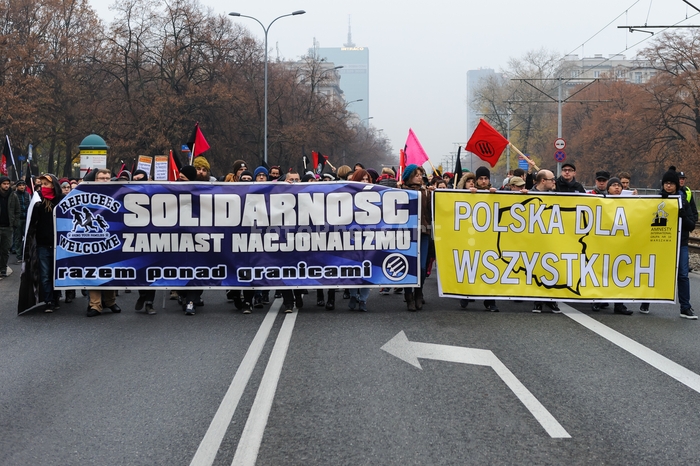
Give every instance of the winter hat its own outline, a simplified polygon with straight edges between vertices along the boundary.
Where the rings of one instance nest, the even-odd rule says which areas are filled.
[[[18,180],[15,184],[15,186],[26,185],[25,181],[23,180]]]
[[[119,180],[131,181],[131,174],[130,172],[126,170],[122,170],[119,174],[117,178]]]
[[[242,177],[246,175],[250,176],[252,180],[253,179],[254,180],[253,172],[252,174],[249,170],[245,170],[240,174],[238,182],[239,180],[240,182]]]
[[[610,175],[608,171],[602,170],[596,172],[596,180],[604,180],[608,181],[610,179]]]
[[[185,165],[187,166],[183,166],[180,170],[180,173],[184,175],[188,180],[189,181],[195,181],[196,179],[197,174],[196,169],[194,166],[190,165]]]
[[[488,168],[484,166],[479,166],[475,172],[475,175],[476,179],[481,178],[479,177],[485,176],[489,178],[490,180],[490,172]]]
[[[239,160],[234,161],[233,166],[232,172],[235,176],[237,173],[240,168],[243,168],[248,169],[247,165],[245,161],[239,159]]]
[[[612,185],[616,183],[622,186],[621,181],[620,179],[616,177],[613,177],[609,179],[606,186],[606,190],[609,190]]]
[[[258,175],[262,173],[267,177],[269,178],[269,173],[267,169],[263,166],[260,166],[256,168],[254,172],[254,179],[257,179]]]
[[[10,178],[4,175],[2,176],[0,176],[0,184],[4,183],[5,182],[10,182]]]
[[[671,166],[667,172],[663,175],[662,180],[662,189],[664,184],[667,182],[673,182],[676,186],[676,191],[680,191],[681,188],[678,174],[676,170],[675,166]]]
[[[194,158],[193,165],[196,169],[199,168],[204,168],[209,172],[211,172],[210,164],[204,156],[199,156]]]
[[[141,179],[141,181],[148,181],[148,175],[144,170],[138,169],[133,173],[132,178],[132,179],[136,177],[138,175],[144,175],[144,178]]]
[[[366,170],[369,174],[373,183],[377,183],[376,182],[379,176],[378,172],[375,169],[371,168],[366,169]]]
[[[402,175],[402,179],[405,183],[406,182],[410,179],[413,174],[413,173],[418,167],[419,166],[415,164],[411,164],[407,166],[406,166]]]

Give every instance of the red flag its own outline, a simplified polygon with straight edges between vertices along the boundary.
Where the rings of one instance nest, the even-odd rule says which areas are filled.
[[[406,164],[405,147],[404,149],[400,149],[400,154],[399,169],[397,173],[396,174],[397,180],[401,180],[402,176],[403,173],[406,166]]]
[[[169,155],[168,177],[168,181],[179,181],[179,170],[175,160],[173,156],[173,152],[171,149]]]
[[[8,175],[7,170],[7,160],[5,154],[2,154],[1,158],[0,159],[0,174],[4,175]]]
[[[194,130],[187,144],[192,152],[191,155],[194,158],[198,156],[208,150],[210,146],[204,137],[199,127],[198,121],[195,126]]]
[[[465,149],[473,153],[483,160],[487,162],[494,168],[500,156],[510,142],[482,118],[480,121],[468,142]]]
[[[430,159],[411,128],[409,132],[404,151],[406,165],[415,164],[420,166]]]

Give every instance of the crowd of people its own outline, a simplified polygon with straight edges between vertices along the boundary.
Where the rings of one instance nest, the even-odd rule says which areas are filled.
[[[432,269],[435,256],[431,230],[432,219],[431,194],[435,189],[455,189],[473,192],[496,192],[500,191],[585,193],[609,196],[637,195],[637,191],[630,187],[631,175],[625,172],[612,176],[605,170],[596,171],[596,185],[588,191],[576,179],[576,167],[571,163],[563,163],[559,178],[551,170],[539,168],[532,159],[526,158],[528,170],[519,168],[509,172],[502,186],[498,189],[491,184],[491,171],[485,166],[455,174],[448,172],[428,175],[422,166],[415,165],[406,166],[398,177],[392,168],[384,167],[380,172],[359,163],[352,168],[346,164],[319,175],[311,171],[301,174],[293,168],[284,171],[280,166],[259,166],[253,169],[243,160],[234,161],[231,172],[217,178],[212,175],[210,165],[205,157],[199,156],[178,171],[180,181],[267,182],[304,183],[320,181],[354,181],[422,192],[421,201],[420,287],[393,289],[394,294],[403,294],[407,311],[421,310],[424,304],[423,286]],[[62,292],[53,290],[53,252],[55,231],[52,212],[56,205],[82,181],[108,182],[112,181],[149,182],[149,174],[142,170],[122,170],[115,175],[108,168],[90,171],[83,180],[59,179],[50,174],[37,176],[34,188],[42,201],[33,208],[31,219],[26,219],[29,200],[24,181],[17,181],[13,188],[8,177],[0,177],[0,277],[6,276],[9,254],[16,254],[19,263],[32,257],[36,258],[45,313],[59,309]],[[660,195],[664,197],[678,195],[681,200],[681,242],[677,282],[681,318],[697,319],[690,301],[688,238],[699,217],[692,192],[685,184],[686,174],[671,167],[663,174]],[[229,290],[225,296],[242,313],[247,314],[271,302],[269,290]],[[95,317],[108,310],[114,313],[122,312],[116,301],[117,293],[113,290],[94,289],[82,292],[90,297],[86,316]],[[178,300],[185,315],[195,315],[197,307],[203,306],[202,290],[188,288],[170,291],[170,299]],[[371,288],[354,288],[341,291],[349,309],[367,312]],[[275,298],[282,298],[283,311],[289,313],[304,306],[303,298],[308,290],[286,289],[275,292]],[[156,315],[154,306],[155,290],[140,290],[134,310]],[[336,289],[318,289],[316,293],[316,305],[330,311],[336,309]],[[555,301],[534,301],[532,312],[562,312]],[[628,315],[634,313],[623,303],[613,303],[613,313]],[[483,308],[494,313],[500,311],[495,299],[486,299]],[[75,299],[75,290],[67,290],[63,299],[66,304]],[[599,311],[608,307],[608,303],[594,303],[591,310]],[[638,312],[649,313],[649,303],[642,303]],[[36,241],[27,241],[23,250],[25,226],[28,222],[27,237]],[[466,308],[472,299],[460,299],[461,308]],[[380,295],[391,294],[391,288],[380,288]]]

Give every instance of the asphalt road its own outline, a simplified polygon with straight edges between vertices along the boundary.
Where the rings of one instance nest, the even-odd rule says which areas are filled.
[[[480,301],[463,311],[456,300],[438,299],[435,278],[428,279],[424,311],[406,313],[401,295],[370,294],[369,313],[347,311],[347,301],[339,300],[335,312],[315,307],[315,294],[306,297],[301,313],[277,314],[280,299],[248,316],[235,311],[220,289],[203,293],[205,304],[195,316],[185,316],[173,300],[162,305],[162,292],[157,293],[158,315],[133,312],[137,293],[119,294],[122,313],[85,318],[86,298],[81,297],[52,314],[37,312],[16,316],[16,296],[20,273],[0,281],[0,435],[0,465],[120,465],[257,464],[262,465],[403,464],[697,464],[700,450],[697,434],[700,423],[700,322],[680,319],[675,305],[655,305],[649,315],[616,316],[611,309],[594,314],[586,304],[566,309],[565,315],[533,314],[529,303],[501,302],[501,313],[484,312]],[[692,275],[693,300],[700,307],[700,279]],[[502,368],[512,376],[508,386]]]

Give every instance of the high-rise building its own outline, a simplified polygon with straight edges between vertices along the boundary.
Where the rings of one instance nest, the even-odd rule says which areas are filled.
[[[369,116],[369,49],[365,47],[360,47],[352,42],[350,26],[348,32],[348,40],[343,47],[320,47],[314,39],[314,46],[309,54],[319,60],[324,60],[342,68],[336,71],[341,75],[340,84],[348,111],[355,113],[362,124],[367,124]]]

